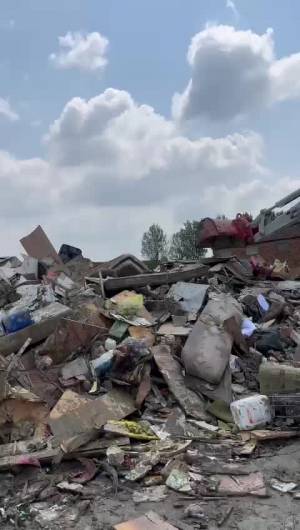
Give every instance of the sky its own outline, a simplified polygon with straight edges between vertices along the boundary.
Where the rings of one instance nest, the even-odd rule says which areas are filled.
[[[0,222],[0,255],[19,254],[22,250],[18,240],[41,223],[57,249],[64,242],[82,248],[84,255],[96,260],[109,259],[126,252],[140,255],[142,233],[153,223],[159,223],[170,236],[184,221],[222,214],[233,216],[242,211],[257,213],[300,186],[299,155],[300,91],[300,45],[298,35],[300,4],[297,0],[65,0],[1,0],[0,27]]]

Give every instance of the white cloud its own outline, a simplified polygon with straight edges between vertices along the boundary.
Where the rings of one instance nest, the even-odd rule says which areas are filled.
[[[272,81],[273,99],[275,101],[282,101],[292,99],[300,99],[300,53],[296,53],[274,62],[271,67],[270,72]]]
[[[226,0],[226,7],[231,10],[234,16],[237,21],[239,20],[239,13],[235,3],[233,0]]]
[[[50,163],[64,172],[65,177],[63,194],[75,203],[111,206],[157,204],[167,200],[195,192],[200,194],[207,182],[214,183],[225,181],[232,184],[239,181],[241,174],[254,175],[263,174],[262,162],[263,150],[261,138],[253,133],[237,134],[218,139],[208,138],[191,139],[182,135],[173,122],[156,113],[153,108],[145,105],[138,105],[127,92],[109,89],[88,101],[78,98],[71,100],[66,106],[58,120],[52,125],[45,140],[48,150]]]
[[[49,58],[51,63],[57,68],[66,69],[73,69],[73,68],[89,72],[94,72],[98,70],[103,70],[107,64],[107,56],[106,56],[109,43],[108,39],[98,32],[94,32],[86,34],[79,32],[68,32],[66,35],[59,37],[59,44],[60,50],[56,53],[52,53]]]
[[[202,137],[194,139],[182,134],[175,123],[158,114],[150,106],[137,104],[127,92],[110,89],[89,100],[76,98],[67,103],[60,116],[51,126],[45,139],[46,159],[17,160],[7,153],[0,153],[0,181],[2,191],[1,226],[10,233],[13,222],[17,234],[23,235],[38,223],[42,223],[57,246],[63,242],[69,242],[82,247],[86,253],[97,259],[104,259],[125,251],[139,253],[141,234],[153,222],[160,222],[169,233],[178,228],[179,223],[192,216],[199,218],[204,214],[213,213],[217,204],[219,212],[223,196],[228,197],[226,214],[240,187],[254,180],[263,181],[269,177],[263,163],[263,142],[259,135],[253,133],[235,134],[221,138]],[[1,244],[3,253],[7,252],[4,234]]]
[[[217,188],[213,186],[206,189],[203,196],[202,201],[203,208],[206,208],[212,216],[212,202],[217,193],[222,195],[222,203],[221,207],[227,215],[234,216],[238,213],[247,211],[255,215],[263,208],[272,207],[274,203],[298,188],[300,188],[300,178],[282,177],[276,181],[276,186],[274,186],[274,175],[269,175],[269,177],[264,179],[254,179],[247,182],[242,182],[234,188],[222,184]],[[217,213],[219,205],[215,205],[213,209],[213,213]],[[223,214],[223,211],[218,212]]]
[[[180,94],[175,94],[173,101],[173,113],[176,118],[187,120],[202,117],[212,120],[219,121],[231,120],[281,101],[300,97],[300,52],[277,60],[275,56],[274,48],[273,29],[268,29],[264,34],[259,35],[251,31],[237,30],[230,26],[214,25],[207,27],[202,31],[194,36],[189,47],[187,58],[192,70],[192,76],[185,90]]]
[[[85,254],[97,259],[105,259],[126,251],[139,253],[142,233],[152,222],[158,222],[171,234],[183,220],[221,213],[234,216],[238,211],[250,210],[254,215],[263,207],[270,206],[278,199],[300,186],[300,179],[281,178],[269,172],[265,165],[263,139],[253,132],[238,133],[218,138],[192,136],[183,132],[180,121],[165,118],[148,105],[138,104],[128,92],[109,88],[89,101],[78,97],[70,100],[50,127],[44,139],[45,158],[18,160],[8,153],[0,151],[1,206],[0,211],[1,231],[0,242],[3,254],[17,251],[17,239],[39,223],[43,224],[57,248],[63,241],[81,247]],[[213,26],[206,29],[194,37],[189,50],[188,59],[193,72],[191,81],[184,94],[178,97],[178,111],[181,117],[206,116],[211,119],[230,119],[257,108],[290,98],[299,98],[300,86],[297,74],[300,62],[298,54],[276,60],[274,50],[273,35],[271,30],[260,36],[250,31],[238,31],[228,26]],[[60,42],[62,50],[50,59],[60,68],[74,67],[92,71],[104,66],[107,43],[99,54],[99,46],[89,48],[90,35],[67,34]],[[18,119],[6,100],[0,100],[0,111],[8,117]],[[38,126],[38,122],[32,122],[31,126]]]
[[[0,116],[4,117],[10,121],[14,122],[15,121],[19,120],[19,116],[16,112],[11,106],[8,100],[1,98],[0,99]]]
[[[270,82],[269,69],[273,60],[273,46],[272,31],[268,30],[264,35],[260,36],[250,31],[236,31],[232,26],[209,26],[193,37],[188,52],[188,61],[192,69],[192,77],[183,93],[174,97],[174,111],[177,116],[187,119],[191,119],[200,115],[213,120],[225,120],[233,118],[261,105],[267,104],[270,97]]]
[[[38,158],[34,158],[26,160],[21,160],[17,159],[5,151],[0,151],[0,175],[1,197],[1,216],[12,219],[23,216],[30,217],[35,215],[39,212],[47,211],[55,201],[56,195],[55,189],[56,185],[56,176],[51,173],[51,169],[46,161]]]
[[[219,138],[190,136],[183,133],[178,123],[165,118],[148,105],[138,104],[128,92],[110,88],[90,100],[75,97],[67,103],[59,116],[50,127],[44,140],[45,158],[19,160],[5,152],[0,152],[0,170],[1,200],[0,219],[2,229],[0,239],[2,253],[16,252],[19,238],[40,222],[58,248],[63,241],[81,247],[84,253],[95,259],[107,259],[122,252],[139,253],[142,233],[154,222],[158,222],[171,234],[184,220],[222,213],[233,215],[242,210],[251,210],[255,215],[261,207],[273,204],[276,200],[300,185],[300,179],[278,179],[266,169],[264,161],[264,146],[262,138],[253,132],[238,133]]]

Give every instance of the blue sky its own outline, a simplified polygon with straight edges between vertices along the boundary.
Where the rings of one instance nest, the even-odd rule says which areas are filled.
[[[204,31],[208,23],[213,27],[231,26],[237,36],[248,30],[260,37],[272,28],[276,60],[300,52],[299,29],[300,4],[295,0],[237,0],[228,6],[226,0],[84,0],[2,0],[0,20],[0,98],[8,101],[19,120],[0,118],[0,148],[5,154],[5,160],[0,167],[0,178],[13,184],[15,194],[27,177],[22,162],[37,159],[43,168],[33,168],[28,189],[28,194],[41,204],[41,209],[19,208],[17,220],[11,215],[8,228],[13,240],[7,246],[7,251],[17,251],[19,235],[42,220],[58,244],[64,239],[83,246],[96,257],[109,257],[125,251],[126,225],[131,234],[127,249],[138,253],[140,233],[152,221],[162,222],[169,233],[190,215],[199,216],[216,214],[215,191],[209,188],[211,181],[224,200],[217,208],[233,214],[239,198],[230,198],[230,190],[235,190],[237,185],[250,187],[241,191],[241,205],[247,208],[247,195],[252,210],[263,205],[255,200],[261,185],[266,186],[264,199],[267,203],[278,198],[273,188],[282,194],[298,183],[299,166],[298,126],[300,114],[299,95],[276,96],[276,103],[267,96],[264,104],[260,104],[258,95],[250,109],[242,102],[242,112],[227,109],[226,119],[215,120],[201,114],[197,99],[199,91],[192,97],[186,91],[193,120],[186,119],[183,102],[180,121],[171,113],[174,93],[184,94],[190,79],[204,81],[202,56],[198,72],[193,76],[186,57],[192,36]],[[73,163],[61,161],[61,153],[71,145],[65,145],[63,109],[76,96],[87,102],[111,87],[128,93],[136,106],[147,105],[154,109],[156,123],[160,114],[165,120],[163,138],[159,123],[151,124],[151,142],[169,142],[163,154],[151,144],[149,152],[133,143],[131,127],[133,108],[125,119],[127,128],[114,130],[119,139],[113,150],[121,154],[122,168],[109,166],[105,175],[97,175],[97,169],[106,158],[106,152],[93,160],[93,170],[84,156]],[[58,38],[79,31],[83,37],[96,32],[108,39],[107,66],[91,71],[84,71],[78,67],[58,68],[48,59],[51,54],[60,52]],[[183,144],[178,155],[178,138],[193,141],[204,138],[221,139],[236,134],[257,136],[260,140],[247,146],[247,160],[231,160],[231,166],[222,162],[224,173],[220,173],[220,164],[207,170],[205,162],[191,168],[191,161],[198,144],[188,145],[191,150],[183,161]],[[171,200],[166,190],[162,189],[162,198],[153,192],[152,186],[172,184],[172,175],[181,168],[181,180],[187,179],[191,186],[191,197],[185,192],[183,197],[178,183],[177,193]],[[91,189],[91,194],[101,194],[105,185],[105,200],[84,199],[84,205],[74,198],[84,195],[82,190]],[[46,170],[47,176],[40,177],[51,192],[51,204],[44,204],[38,174]],[[98,217],[103,225],[102,244],[97,241],[97,229],[87,236],[86,231]],[[95,113],[96,126],[93,137],[102,154],[99,136],[102,127],[101,116]],[[70,196],[74,202],[61,226],[57,220],[58,212],[65,211]],[[135,154],[128,156],[131,165],[122,173],[124,165],[123,150],[135,149]],[[118,219],[117,233],[112,237],[107,237],[107,228],[113,219]],[[215,59],[224,43],[225,38],[218,29]],[[86,140],[81,129],[76,140],[79,151]],[[141,168],[154,156],[151,167],[144,174]],[[16,159],[16,167],[8,169],[7,157]],[[55,120],[59,121],[58,131],[48,133]],[[129,171],[138,182],[135,201],[135,184],[130,181]],[[285,86],[293,84],[290,67]],[[204,51],[211,36],[203,33]],[[176,127],[176,133],[167,131],[166,123],[171,127]],[[218,96],[222,99],[222,78]],[[120,200],[111,198],[111,189]],[[171,140],[174,159],[169,154]],[[151,197],[149,204],[144,199],[145,194]],[[75,188],[81,178],[83,187]],[[145,189],[140,186],[141,179],[146,183]],[[200,200],[195,202],[195,190]],[[51,140],[43,140],[47,133]],[[203,199],[203,188],[208,195]],[[74,224],[74,207],[77,220]],[[127,194],[131,196],[122,202]]]

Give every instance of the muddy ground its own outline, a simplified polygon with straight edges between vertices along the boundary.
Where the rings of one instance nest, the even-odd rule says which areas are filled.
[[[60,479],[66,479],[75,463],[63,463],[56,469],[40,469],[29,468],[13,475],[9,473],[0,475],[0,488],[1,505],[0,530],[10,530],[14,528],[65,530],[73,528],[79,530],[110,530],[116,524],[141,515],[150,510],[155,511],[166,518],[178,528],[184,530],[184,524],[189,524],[191,528],[199,528],[198,524],[184,518],[184,510],[190,503],[200,502],[208,518],[210,530],[217,530],[219,521],[229,508],[233,505],[233,511],[228,521],[220,527],[226,529],[251,530],[300,530],[300,500],[293,499],[292,494],[281,494],[268,487],[269,497],[261,499],[249,497],[204,501],[193,500],[171,491],[164,502],[134,504],[132,500],[132,492],[140,486],[121,481],[117,496],[112,490],[112,485],[109,478],[101,474],[85,486],[83,495],[77,495],[58,493],[55,486]],[[267,483],[272,478],[296,482],[300,484],[300,442],[286,442],[279,445],[265,445],[258,456],[248,461],[246,465],[247,471],[263,471]]]

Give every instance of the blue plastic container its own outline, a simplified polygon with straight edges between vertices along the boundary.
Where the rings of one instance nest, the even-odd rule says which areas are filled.
[[[112,369],[114,356],[114,351],[112,350],[103,354],[98,358],[94,360],[92,360],[90,364],[93,372],[100,378],[108,375]]]
[[[29,326],[33,324],[34,322],[31,317],[29,310],[16,310],[18,311],[13,311],[4,316],[2,320],[2,324],[7,335],[16,332]]]

